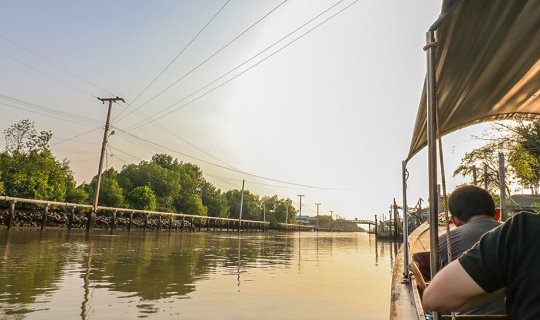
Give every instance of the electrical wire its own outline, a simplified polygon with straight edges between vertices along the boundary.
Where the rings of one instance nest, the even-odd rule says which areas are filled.
[[[134,138],[152,145],[189,158],[212,166],[224,169],[230,171],[253,177],[258,178],[265,180],[301,187],[313,189],[332,190],[348,190],[350,189],[335,188],[323,187],[303,184],[281,180],[272,178],[249,173],[244,171],[228,167],[221,165],[202,159],[198,158],[162,145],[149,140],[144,138],[139,137],[123,130],[119,128],[114,128],[125,133]]]
[[[169,62],[149,84],[139,93],[131,103],[134,104],[140,97],[142,95],[169,69],[184,52],[198,37],[212,22],[222,11],[225,7],[229,4],[230,0],[227,0],[220,8],[204,26],[199,31],[182,49],[173,59],[173,60]]]
[[[289,0],[284,0],[258,20],[231,40],[226,44],[212,54],[200,63],[164,89],[139,106],[135,109],[139,109],[146,105],[181,81],[202,66],[212,59],[221,52],[237,40],[274,12],[285,3]],[[125,119],[127,115],[123,117],[117,120],[119,121]]]
[[[114,94],[90,81],[78,75],[64,67],[63,67],[56,63],[42,56],[31,50],[0,34],[0,38],[10,43],[16,47],[42,60],[61,70],[82,81],[100,90],[109,94],[109,95],[114,96]]]
[[[18,106],[16,105],[0,102],[0,104],[17,109],[21,109],[57,119],[87,126],[93,126],[102,125],[99,121],[75,114],[63,111],[33,103],[0,94],[0,99],[6,100],[12,103],[20,104]]]
[[[55,80],[78,91],[87,95],[94,98],[97,98],[97,96],[89,92],[70,83],[50,74],[38,68],[32,66],[14,57],[9,55],[2,52],[0,52],[0,56],[1,55],[16,62],[25,66],[28,68],[33,70],[45,76]]]
[[[351,3],[302,34],[249,67],[208,91],[184,104],[181,105],[159,116],[155,117],[149,122],[142,120],[127,128],[125,130],[130,131],[151,123],[188,106],[205,96],[209,94],[247,72],[299,40],[347,9],[358,2],[358,0]],[[171,108],[184,101],[218,81],[231,73],[255,58],[305,26],[344,1],[345,0],[341,0],[336,3],[319,14],[271,45],[261,51],[246,61],[219,77],[208,84],[187,96],[163,109],[155,114],[157,115]]]

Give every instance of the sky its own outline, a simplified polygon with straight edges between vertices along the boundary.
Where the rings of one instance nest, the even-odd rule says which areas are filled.
[[[401,205],[401,162],[407,155],[426,69],[424,46],[425,33],[440,11],[441,1],[425,0],[402,1],[396,0],[257,0],[141,1],[22,0],[3,2],[0,18],[0,126],[2,131],[21,119],[33,120],[38,130],[52,130],[51,148],[59,159],[68,159],[78,183],[88,181],[96,174],[107,108],[96,98],[121,97],[126,102],[114,104],[111,125],[115,133],[109,137],[106,166],[121,170],[123,165],[149,159],[155,153],[167,153],[181,160],[199,165],[207,179],[223,190],[240,189],[244,178],[248,190],[260,194],[291,198],[298,209],[298,194],[304,194],[302,214],[315,215],[315,203],[321,203],[320,214],[333,213],[346,218],[372,219],[375,214],[386,214],[394,198]],[[451,175],[465,153],[484,143],[472,137],[483,133],[488,125],[477,125],[449,135],[443,140],[449,190],[466,180]],[[409,162],[408,200],[412,206],[420,198],[427,200],[427,163],[425,149]]]

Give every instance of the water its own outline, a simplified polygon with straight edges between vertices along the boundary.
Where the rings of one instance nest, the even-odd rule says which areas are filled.
[[[157,233],[127,232],[110,233],[97,232],[89,236],[82,231],[51,230],[42,231],[26,230],[0,231],[0,318],[29,319],[116,319],[120,318],[189,319],[387,319],[389,314],[392,255],[396,247],[388,243],[376,242],[373,236],[363,233],[243,233],[240,238],[236,232]]]

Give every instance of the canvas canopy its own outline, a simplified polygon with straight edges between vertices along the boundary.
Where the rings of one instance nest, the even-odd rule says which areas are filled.
[[[437,99],[440,112],[439,117],[440,132],[443,135],[472,124],[488,121],[510,119],[540,121],[540,0],[446,0],[439,18],[431,28],[436,31],[436,37],[438,44],[436,51],[436,73]],[[424,85],[407,161],[427,145],[426,100],[426,89]]]

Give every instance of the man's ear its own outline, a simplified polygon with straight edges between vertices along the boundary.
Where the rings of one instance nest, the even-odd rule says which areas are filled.
[[[456,227],[460,227],[460,226],[464,225],[464,222],[455,216],[451,216],[452,221]]]

